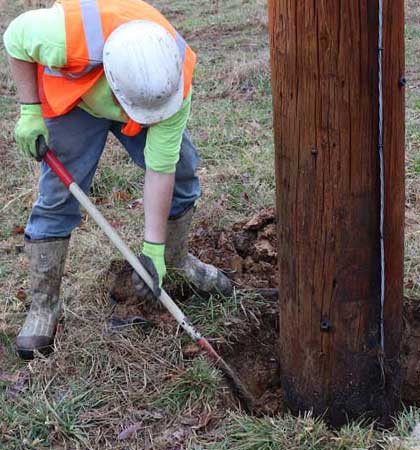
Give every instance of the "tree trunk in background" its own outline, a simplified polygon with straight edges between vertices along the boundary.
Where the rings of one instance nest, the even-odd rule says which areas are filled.
[[[337,425],[362,414],[381,418],[385,422],[398,406],[401,375],[399,357],[403,295],[404,155],[404,89],[400,82],[404,74],[404,0],[384,0],[384,43],[383,47],[385,204],[385,362],[381,365],[380,326],[381,307],[380,294],[381,278],[379,218],[380,214],[380,181],[378,147],[379,100],[378,77],[378,0],[269,0],[269,9],[276,155],[277,211],[279,243],[280,333],[279,349],[282,368],[282,380],[286,404],[294,412],[313,409],[317,415],[325,413],[330,423]]]

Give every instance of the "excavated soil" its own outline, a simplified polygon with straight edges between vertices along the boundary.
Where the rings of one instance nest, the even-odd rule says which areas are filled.
[[[274,208],[263,210],[254,216],[250,220],[234,224],[231,230],[215,230],[205,223],[200,224],[195,230],[190,240],[191,251],[202,260],[213,264],[225,271],[231,279],[235,281],[239,287],[264,288],[272,288],[276,286],[277,272],[277,241]]]
[[[251,289],[271,299],[270,306],[261,316],[260,322],[248,323],[241,334],[241,325],[236,324],[237,330],[229,344],[218,345],[217,350],[222,356],[235,370],[243,382],[260,404],[264,404],[269,412],[275,413],[282,409],[280,382],[280,364],[276,356],[276,341],[278,334],[278,312],[276,299],[277,257],[277,242],[274,209],[264,209],[249,220],[236,223],[231,230],[215,230],[205,223],[198,224],[190,238],[190,250],[204,262],[211,263],[224,270],[235,283],[237,289]],[[137,296],[131,281],[131,269],[127,263],[121,260],[112,262],[107,275],[106,284],[110,296],[116,307],[113,319],[116,327],[128,321],[142,323],[142,326],[156,326],[172,332],[176,326],[173,320],[166,311],[152,307]],[[401,358],[403,373],[402,400],[409,404],[420,404],[420,299],[406,299],[404,307],[404,316]],[[170,296],[180,301],[186,300],[194,294],[190,286],[177,280],[168,284],[167,289]],[[196,351],[188,347],[185,356],[195,356]]]
[[[190,251],[204,262],[213,264],[224,271],[235,284],[238,289],[253,288],[264,295],[274,297],[277,275],[277,241],[274,208],[263,210],[254,216],[250,220],[234,224],[231,230],[215,230],[208,224],[204,222],[198,225],[190,236]],[[131,268],[125,261],[113,260],[110,265],[107,282],[111,294],[117,302],[128,304],[138,304],[139,300],[131,283]],[[181,301],[190,297],[193,292],[185,283],[175,283],[171,282],[165,287],[170,295]]]

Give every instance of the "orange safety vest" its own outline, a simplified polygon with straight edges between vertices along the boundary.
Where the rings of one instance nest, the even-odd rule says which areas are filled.
[[[191,87],[193,74],[196,62],[196,55],[181,36],[161,13],[152,6],[141,0],[58,0],[64,10],[65,21],[67,61],[65,66],[55,71],[41,65],[38,66],[38,86],[44,117],[55,117],[65,114],[75,107],[81,100],[82,96],[91,89],[104,73],[102,56],[104,45],[108,37],[116,28],[125,23],[134,20],[147,20],[158,24],[165,28],[175,40],[183,61],[184,91],[184,99],[188,96]],[[125,134],[134,135],[141,130],[141,126],[130,119],[125,128]]]

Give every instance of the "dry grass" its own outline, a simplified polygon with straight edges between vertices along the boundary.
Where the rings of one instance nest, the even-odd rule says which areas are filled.
[[[108,319],[111,309],[102,284],[109,262],[117,254],[101,232],[88,219],[74,232],[63,282],[64,318],[58,332],[56,353],[48,359],[39,359],[27,365],[22,364],[13,353],[13,341],[29,304],[26,260],[21,252],[22,230],[36,192],[37,164],[20,160],[11,135],[17,112],[4,51],[0,48],[0,146],[2,158],[0,186],[0,359],[0,449],[198,449],[230,450],[295,449],[397,449],[410,448],[402,440],[357,424],[336,433],[326,430],[325,425],[309,416],[297,420],[288,416],[258,419],[245,416],[226,400],[226,386],[218,373],[200,358],[189,360],[182,352],[188,342],[170,320],[152,329],[129,327],[117,333],[110,329]],[[177,24],[199,55],[191,129],[202,156],[200,171],[204,192],[196,218],[223,227],[250,216],[255,211],[274,204],[274,185],[273,148],[265,1],[229,0],[224,2],[199,0],[153,1]],[[420,45],[419,9],[415,0],[409,0],[407,29],[409,86],[407,108],[407,212],[406,289],[411,296],[420,294],[419,180],[420,168],[420,85],[418,81]],[[128,208],[130,200],[142,197],[142,174],[110,139],[96,177],[92,193],[101,200],[99,205],[108,219],[118,221],[120,232],[135,250],[141,242],[142,210]],[[216,338],[231,338],[232,329],[223,329],[226,317],[236,317],[244,329],[263,312],[266,305],[256,302],[248,317],[242,315],[244,298],[226,300],[214,305],[186,304],[186,309],[205,332]],[[0,0],[0,31],[23,8],[49,2]],[[400,416],[396,434],[406,439],[419,413],[413,409]],[[130,199],[119,196],[116,192],[125,192]],[[125,430],[125,440],[117,438]]]
[[[406,247],[405,270],[405,282],[406,294],[411,297],[420,297],[420,181],[420,86],[419,65],[420,43],[420,7],[413,1],[409,1],[406,28],[406,43],[407,51],[406,72],[408,81],[407,96],[407,110],[406,115],[407,121],[406,178]]]

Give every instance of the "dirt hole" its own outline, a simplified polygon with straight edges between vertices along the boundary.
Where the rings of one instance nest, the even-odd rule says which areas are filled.
[[[252,395],[257,402],[258,407],[253,412],[258,413],[260,409],[267,413],[275,414],[282,411],[282,396],[280,380],[280,364],[276,354],[276,346],[278,331],[278,316],[273,314],[265,316],[259,325],[252,328],[245,334],[238,336],[238,340],[234,344],[228,345],[221,345],[218,349],[219,353],[235,372],[239,378]]]

